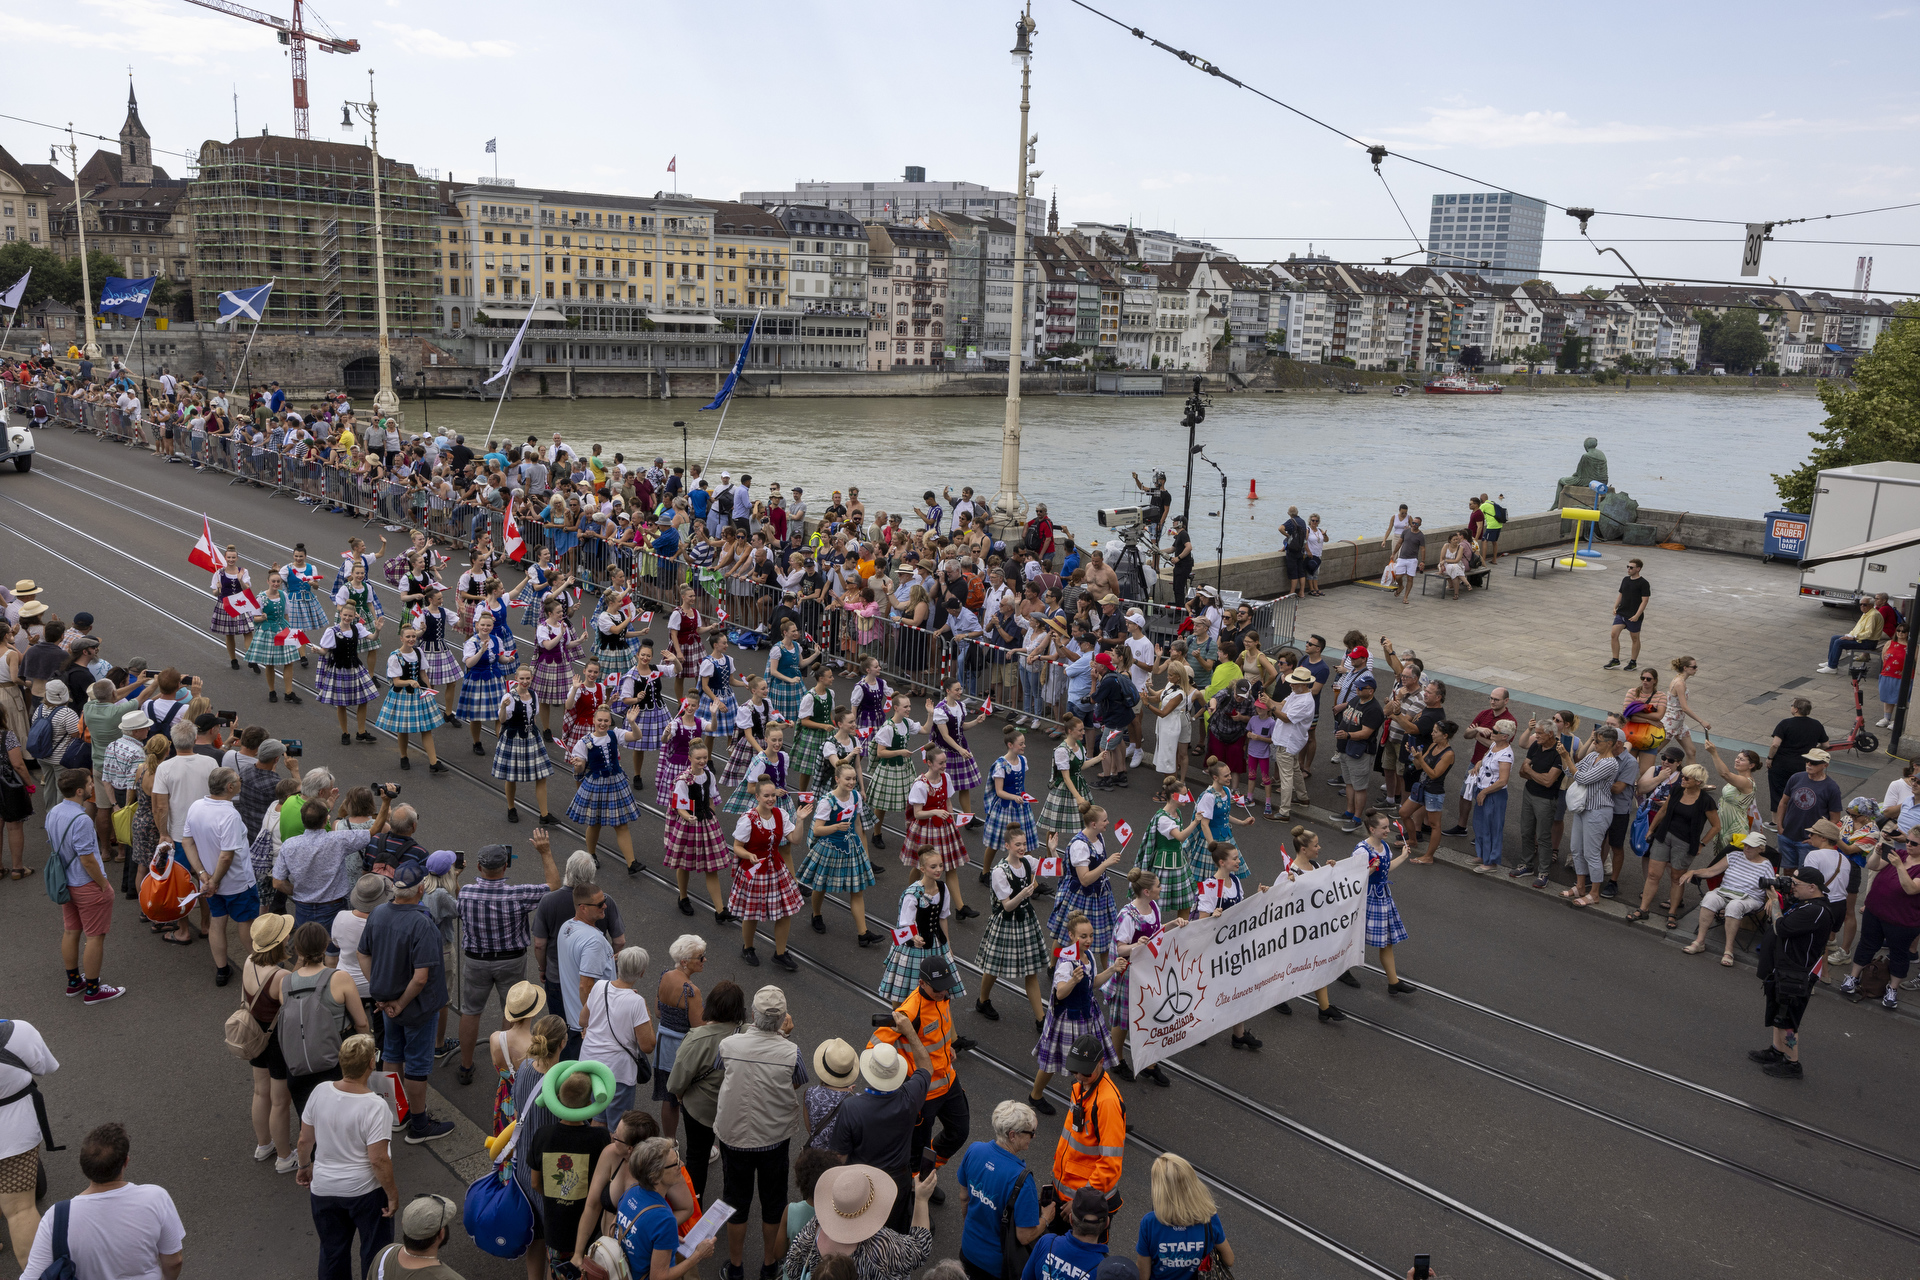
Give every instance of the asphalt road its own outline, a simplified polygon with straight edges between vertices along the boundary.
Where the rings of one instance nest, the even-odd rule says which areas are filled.
[[[1333,988],[1350,1021],[1325,1027],[1301,1001],[1294,1017],[1260,1016],[1261,1052],[1232,1051],[1221,1038],[1176,1057],[1173,1087],[1125,1086],[1133,1137],[1117,1238],[1127,1241],[1150,1200],[1147,1175],[1154,1150],[1178,1149],[1215,1181],[1223,1219],[1250,1275],[1403,1275],[1413,1252],[1430,1252],[1444,1277],[1647,1276],[1712,1273],[1857,1277],[1910,1275],[1920,1232],[1920,1163],[1898,1064],[1911,1061],[1913,1022],[1821,993],[1808,1019],[1803,1082],[1777,1082],[1746,1063],[1745,1050],[1767,1042],[1753,970],[1682,955],[1671,938],[1438,865],[1397,871],[1394,891],[1412,936],[1397,949],[1401,974],[1426,990],[1390,998],[1378,972],[1361,973],[1362,989]],[[260,677],[229,670],[205,624],[211,605],[202,574],[184,562],[204,509],[256,570],[302,540],[325,565],[353,534],[379,531],[84,436],[45,432],[33,474],[0,476],[0,532],[9,535],[6,575],[38,579],[59,616],[90,609],[110,659],[136,654],[203,674],[216,704],[308,744],[305,764],[326,764],[348,783],[402,779],[428,847],[470,848],[501,838],[525,843],[533,813],[515,827],[462,730],[441,736],[454,775],[399,774],[391,741],[340,748],[330,708],[268,706]],[[45,1086],[62,1152],[47,1157],[54,1196],[80,1189],[74,1150],[86,1127],[112,1117],[132,1128],[135,1178],[168,1186],[186,1218],[190,1266],[297,1276],[312,1266],[313,1232],[300,1189],[248,1158],[247,1069],[226,1053],[218,1030],[235,997],[213,986],[206,953],[159,944],[120,901],[105,976],[130,988],[123,1000],[91,1010],[59,997],[58,918],[34,879],[0,889],[15,982],[7,1014],[35,1022],[65,1066]],[[667,942],[691,928],[711,942],[706,985],[726,976],[749,988],[780,979],[806,1051],[827,1035],[863,1042],[884,956],[856,948],[844,908],[828,907],[826,936],[796,928],[797,976],[740,961],[735,931],[681,916],[658,878],[620,876],[615,861],[605,878],[628,921],[628,937],[664,962]],[[994,1101],[1026,1092],[1033,1038],[1016,995],[1005,993],[1000,1023],[984,1022],[963,1001],[956,1020],[981,1046],[961,1067],[981,1138]],[[462,1191],[447,1151],[400,1145],[395,1161],[403,1194]],[[468,1120],[487,1127],[491,1083],[457,1086],[449,1063],[433,1083]],[[519,1277],[523,1269],[457,1243],[447,1260],[468,1277]],[[1279,824],[1258,823],[1242,836],[1257,875],[1277,869]],[[1138,826],[1148,816],[1151,787],[1137,784],[1109,807]],[[937,1257],[954,1251],[959,1197],[935,1212]],[[658,864],[660,819],[649,813],[634,832],[643,861]],[[891,849],[873,901],[884,905],[907,884]],[[980,921],[957,926],[956,957],[970,962]],[[563,772],[552,780],[551,808],[562,813],[571,787]],[[1044,1170],[1052,1149],[1045,1120],[1033,1163]],[[45,834],[32,830],[28,863],[44,863]],[[560,855],[584,843],[577,833],[554,833]],[[1317,825],[1330,852],[1353,839]]]

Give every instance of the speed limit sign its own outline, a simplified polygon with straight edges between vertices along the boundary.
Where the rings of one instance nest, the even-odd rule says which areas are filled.
[[[1771,223],[1748,223],[1746,227],[1746,236],[1740,271],[1742,277],[1758,276],[1762,253],[1762,247],[1771,228]]]

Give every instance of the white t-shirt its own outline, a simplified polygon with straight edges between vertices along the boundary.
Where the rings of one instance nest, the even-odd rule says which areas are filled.
[[[168,1191],[156,1185],[128,1183],[111,1191],[74,1196],[68,1224],[69,1255],[81,1276],[103,1280],[161,1280],[158,1257],[183,1251],[184,1227]],[[22,1275],[39,1277],[52,1262],[52,1238],[55,1216],[50,1205],[39,1224]]]
[[[1903,778],[1897,778],[1889,783],[1881,805],[1883,818],[1888,811],[1901,811],[1914,805],[1915,801],[1913,787]]]
[[[214,760],[197,754],[190,754],[173,757],[161,763],[156,770],[153,790],[156,795],[165,794],[169,799],[168,836],[176,842],[184,840],[187,816],[192,805],[208,796],[207,780],[218,765]]]
[[[1826,885],[1827,896],[1830,901],[1843,902],[1846,896],[1850,877],[1842,863],[1842,856],[1838,849],[1809,847],[1803,858],[1803,865],[1818,871]]]
[[[1297,755],[1305,749],[1317,703],[1310,693],[1301,692],[1288,695],[1283,702],[1282,709],[1288,720],[1278,722],[1274,731],[1276,741],[1284,750]]]
[[[581,1051],[583,1059],[601,1062],[609,1067],[619,1084],[635,1084],[637,1075],[636,1056],[641,1052],[634,1038],[635,1029],[650,1021],[644,997],[640,992],[615,986],[605,978],[595,981],[585,1003],[591,1020],[584,1033]]]
[[[380,1184],[366,1152],[369,1145],[389,1143],[393,1112],[378,1093],[351,1094],[342,1091],[335,1082],[328,1081],[316,1089],[301,1114],[301,1120],[315,1129],[314,1165],[311,1191],[314,1196],[357,1197],[377,1189]]]
[[[37,1029],[30,1023],[14,1020],[7,1050],[25,1062],[29,1069],[25,1071],[12,1065],[0,1065],[0,1097],[11,1096],[28,1086],[35,1076],[48,1075],[58,1070],[60,1065],[51,1053]],[[42,1138],[32,1098],[26,1097],[0,1109],[0,1160],[35,1150],[40,1145]]]
[[[213,895],[241,894],[254,885],[254,874],[243,820],[231,801],[203,798],[193,804],[187,814],[183,838],[192,838],[202,871],[210,875],[216,871],[221,854],[226,851],[234,852],[224,875],[212,888]]]
[[[360,941],[368,919],[349,910],[337,912],[331,926],[331,944],[338,954],[338,968],[352,977],[359,995],[364,999],[371,997],[367,979],[359,965],[357,957]]]
[[[1153,641],[1146,636],[1128,638],[1125,642],[1132,662],[1131,678],[1136,687],[1144,689],[1150,680],[1152,667],[1156,656]]]

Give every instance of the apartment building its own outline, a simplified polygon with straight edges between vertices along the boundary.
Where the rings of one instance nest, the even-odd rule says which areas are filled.
[[[1519,283],[1538,275],[1544,233],[1546,205],[1537,200],[1507,192],[1487,191],[1433,195],[1428,236],[1427,264],[1437,269],[1475,271],[1492,283]]]
[[[798,181],[790,190],[742,192],[740,201],[769,208],[787,205],[814,205],[848,213],[858,221],[900,224],[941,213],[994,218],[1011,223],[1018,207],[1016,194],[964,181],[927,181],[925,167],[907,165],[899,181]],[[1029,236],[1046,233],[1046,209],[1042,201],[1028,200],[1027,232]]]
[[[949,324],[950,243],[946,233],[932,226],[901,224],[868,224],[865,229],[869,247],[872,342],[869,368],[930,366],[943,368],[949,356]]]
[[[49,194],[55,187],[20,164],[4,148],[0,148],[0,242],[47,246],[47,218]]]

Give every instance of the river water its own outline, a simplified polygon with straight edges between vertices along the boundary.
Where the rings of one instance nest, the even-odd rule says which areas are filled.
[[[1609,389],[1474,397],[1245,393],[1217,399],[1197,433],[1205,455],[1226,472],[1225,550],[1228,555],[1273,551],[1288,503],[1318,514],[1334,538],[1379,536],[1400,501],[1435,525],[1464,520],[1467,496],[1488,490],[1516,513],[1545,509],[1557,478],[1571,473],[1590,434],[1609,457],[1612,483],[1649,507],[1756,518],[1779,505],[1770,476],[1804,462],[1824,410],[1814,396],[1786,393],[1621,391]],[[970,484],[986,499],[997,489],[1004,401],[985,397],[740,400],[732,406],[710,470],[750,471],[757,491],[771,481],[802,486],[815,512],[832,491],[857,485],[869,510],[906,511],[926,489]],[[1032,396],[1023,400],[1022,492],[1085,539],[1098,537],[1094,509],[1131,502],[1131,472],[1167,471],[1177,513],[1185,477],[1182,399]],[[671,400],[510,401],[500,410],[498,440],[563,434],[569,443],[648,463],[656,454],[680,460],[684,419],[688,454],[696,464],[706,456],[720,414],[698,412],[699,398]],[[440,400],[406,405],[408,427],[457,430],[473,445],[486,435],[492,404]],[[1220,539],[1220,474],[1197,460],[1192,503],[1196,550],[1204,561]],[[1249,481],[1257,483],[1260,501],[1247,501]]]

